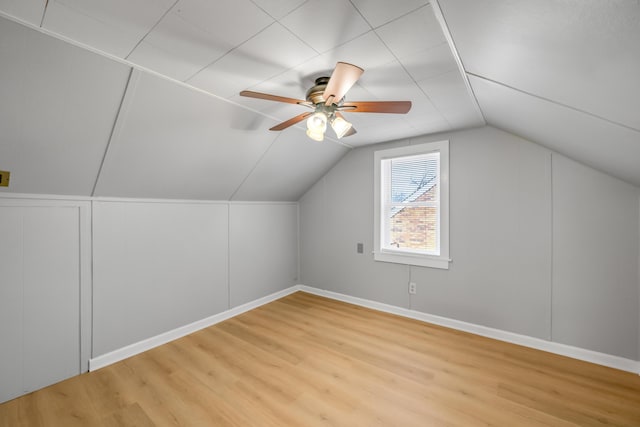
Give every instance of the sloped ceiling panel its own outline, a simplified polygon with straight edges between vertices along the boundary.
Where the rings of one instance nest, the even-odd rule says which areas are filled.
[[[68,0],[30,1],[0,0],[0,13],[12,13],[49,34],[71,40],[135,68],[137,83],[129,86],[108,148],[103,145],[104,163],[93,195],[121,197],[228,199],[290,200],[296,194],[301,194],[300,185],[330,168],[331,159],[338,159],[347,148],[484,123],[428,0],[408,0],[392,4],[385,0],[348,1],[260,0],[144,0],[126,1]],[[339,142],[329,129],[324,146],[298,147],[297,138],[302,135],[301,143],[314,144],[301,132],[304,122],[279,134],[267,129],[304,111],[303,107],[239,97],[239,91],[249,89],[302,99],[317,77],[330,75],[338,60],[353,63],[366,69],[363,76],[347,95],[350,101],[411,100],[414,106],[408,115],[344,113],[359,132]],[[290,169],[298,174],[290,190],[264,180],[268,177],[278,184],[283,176],[272,172],[298,156],[307,156]],[[20,191],[43,193],[51,192],[49,186]],[[74,111],[62,99],[58,113]],[[66,135],[57,128],[51,135],[56,138]],[[336,17],[315,25],[319,18],[328,16]],[[86,68],[86,80],[95,78]],[[81,163],[94,168],[92,159]],[[44,145],[43,134],[34,139]],[[150,76],[156,72],[171,79]],[[75,194],[92,193],[85,188]],[[101,91],[101,83],[95,83],[95,90]],[[203,119],[203,111],[214,119]]]
[[[325,0],[323,1],[308,1],[285,17],[280,22],[293,33],[319,53],[325,52],[349,41],[369,31],[371,28],[354,6],[349,2],[341,0]]]
[[[64,35],[72,39],[118,57],[126,58],[139,42],[155,25],[166,12],[175,4],[175,0],[75,0],[49,0],[47,6],[47,12],[43,20],[42,26],[47,29]]]
[[[0,120],[0,168],[12,172],[10,188],[0,188],[3,192],[75,195],[91,195],[130,72],[129,67],[47,36],[9,20],[0,17]]]
[[[279,23],[274,23],[242,45],[200,72],[193,78],[188,81],[192,85],[227,98],[237,94],[257,81],[261,81],[278,75],[290,68],[306,61],[316,56],[316,52],[300,40]],[[278,40],[277,48],[280,53],[275,57],[271,54],[272,49],[276,48],[272,42]]]
[[[365,68],[365,74],[348,95],[348,100],[411,100],[414,106],[408,115],[347,118],[361,125],[361,132],[343,141],[353,147],[428,133],[485,124],[473,98],[466,90],[465,83],[430,3],[426,0],[407,0],[400,2],[381,0],[354,1],[338,0],[316,1],[290,0],[284,1],[262,0],[147,0],[102,2],[97,0],[50,0],[44,12],[43,28],[116,56],[137,65],[250,107],[262,116],[283,121],[299,113],[289,107],[263,101],[259,107],[254,100],[239,97],[238,93],[245,89],[268,92],[290,97],[303,98],[318,76],[329,76],[338,61],[349,62]],[[437,89],[443,74],[447,74],[447,85]]]
[[[327,141],[317,142],[309,140],[303,131],[293,128],[290,132],[281,133],[234,195],[232,200],[263,200],[296,201],[333,165],[348,152],[348,148]]]
[[[590,116],[569,108],[478,78],[471,77],[471,83],[488,121],[496,126],[533,141],[537,141],[551,149],[571,157],[589,166],[620,178],[630,183],[640,186],[640,133],[631,129],[613,124],[608,121]]]
[[[640,3],[636,1],[586,1],[582,2],[507,0],[490,0],[481,2],[441,0],[441,5],[467,72],[483,77],[540,97],[640,130],[640,42]]]
[[[488,0],[483,2],[439,0],[443,14],[481,107],[489,123],[552,148],[579,161],[640,186],[640,178],[637,153],[640,148],[640,44],[640,3],[631,1],[611,2],[573,2],[509,0]]]
[[[228,200],[276,138],[277,133],[265,134],[253,130],[272,126],[276,122],[269,122],[245,109],[210,95],[159,77],[135,70],[123,105],[95,192],[96,196],[144,197],[150,198]]]
[[[171,77],[184,81],[250,38],[272,23],[273,19],[249,0],[180,0],[171,10],[142,40],[128,58],[134,62]]]
[[[419,2],[413,3],[413,9],[390,8],[379,2],[367,2],[360,11],[366,20],[371,19],[380,25],[341,44],[337,44],[309,60],[265,81],[246,82],[248,89],[298,98],[304,98],[306,90],[313,85],[315,78],[330,75],[337,61],[347,61],[363,67],[365,71],[361,78],[346,96],[349,101],[383,100],[410,100],[413,104],[412,109],[407,115],[344,113],[348,120],[354,123],[359,133],[342,141],[354,147],[428,133],[440,132],[459,127],[474,127],[485,123],[466,87],[446,39],[430,5]],[[236,94],[228,98],[283,120],[292,116],[290,108],[284,108],[276,103],[254,100],[240,97]],[[305,15],[305,10],[316,6],[307,4],[281,21],[291,30],[297,31],[295,25],[290,23],[296,15]],[[360,17],[348,6],[343,22],[360,22]],[[298,35],[309,44],[316,42],[314,33],[307,30]],[[437,87],[444,74],[449,85]],[[190,82],[199,83],[200,76],[196,75]],[[279,55],[279,49],[275,48],[268,53]],[[215,71],[215,62],[210,68]],[[304,129],[304,122],[298,126]],[[334,30],[340,32],[337,26]]]
[[[353,0],[352,2],[369,24],[375,28],[380,26],[392,20],[396,19],[420,8],[427,3],[422,0],[385,1],[359,0]]]
[[[39,26],[42,20],[47,0],[0,0],[0,10],[11,16],[34,25]]]

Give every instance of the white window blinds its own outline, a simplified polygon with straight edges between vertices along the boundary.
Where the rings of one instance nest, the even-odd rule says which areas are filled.
[[[383,248],[390,250],[397,250],[435,255],[440,255],[439,228],[440,216],[439,175],[440,152],[387,159],[382,161],[384,201],[382,218],[383,236]]]
[[[374,223],[374,258],[378,261],[391,262],[447,269],[449,265],[449,200],[448,191],[449,145],[447,140],[380,150],[374,153],[375,199]]]

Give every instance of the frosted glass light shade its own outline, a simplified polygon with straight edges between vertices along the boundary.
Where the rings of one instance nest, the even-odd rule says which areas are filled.
[[[307,126],[308,130],[313,131],[319,131],[323,132],[326,130],[327,122],[327,118],[325,114],[321,112],[316,112],[307,119]]]
[[[316,130],[308,129],[306,132],[307,136],[312,139],[316,141],[323,141],[324,137],[324,131],[322,130]]]
[[[319,141],[323,141],[327,125],[327,116],[322,112],[316,112],[307,119],[307,136],[314,140]]]
[[[352,125],[351,123],[346,121],[343,117],[337,117],[332,121],[331,125],[336,135],[339,139],[341,138],[351,129]]]

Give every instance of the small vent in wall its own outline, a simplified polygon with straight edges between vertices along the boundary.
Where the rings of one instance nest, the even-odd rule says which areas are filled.
[[[8,171],[0,171],[0,187],[7,187],[9,186],[10,172]]]

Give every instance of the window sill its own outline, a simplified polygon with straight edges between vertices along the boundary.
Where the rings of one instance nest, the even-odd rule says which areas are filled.
[[[442,269],[449,269],[449,264],[451,260],[445,257],[439,257],[420,255],[402,254],[383,252],[374,252],[374,260],[376,261],[396,263],[408,265],[427,267]]]

